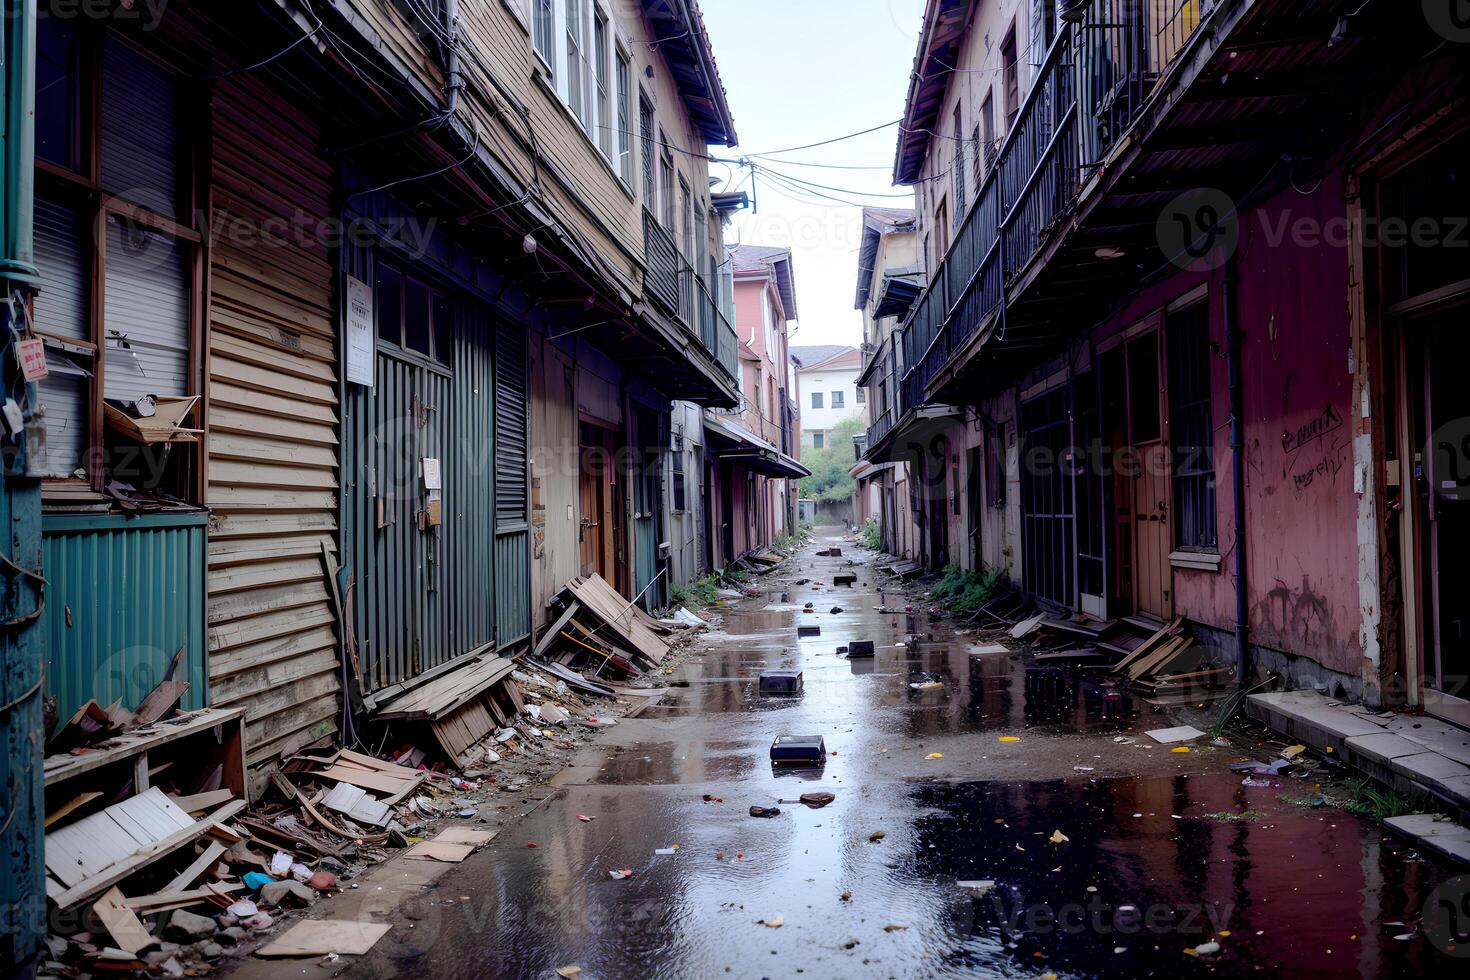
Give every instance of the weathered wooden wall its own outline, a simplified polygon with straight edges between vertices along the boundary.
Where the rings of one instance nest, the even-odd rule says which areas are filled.
[[[321,157],[321,130],[313,119],[257,76],[244,73],[218,82],[213,102],[212,229],[208,363],[208,503],[213,514],[209,544],[208,633],[212,703],[247,706],[250,763],[294,749],[335,732],[339,693],[337,635],[321,551],[337,551],[338,437],[337,356],[332,267],[328,246],[316,223],[331,216],[332,169]]]

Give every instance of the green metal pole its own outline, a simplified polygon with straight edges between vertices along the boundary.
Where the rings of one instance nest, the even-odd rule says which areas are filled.
[[[44,851],[43,725],[42,716],[43,656],[38,620],[43,603],[39,480],[27,476],[26,438],[6,438],[0,504],[0,636],[0,957],[19,978],[33,976],[46,922]],[[4,0],[4,17],[0,27],[5,112],[0,132],[3,161],[3,184],[0,189],[0,282],[6,292],[0,299],[4,353],[0,360],[0,398],[22,402],[28,421],[34,402],[34,386],[24,384],[12,338],[14,308],[11,299],[36,281],[33,244],[36,0]]]

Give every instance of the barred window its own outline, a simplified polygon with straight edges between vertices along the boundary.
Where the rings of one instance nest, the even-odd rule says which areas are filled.
[[[1173,477],[1176,502],[1176,545],[1181,551],[1217,552],[1218,544],[1210,378],[1211,358],[1208,302],[1202,302],[1168,316],[1167,330],[1171,439],[1173,447]]]

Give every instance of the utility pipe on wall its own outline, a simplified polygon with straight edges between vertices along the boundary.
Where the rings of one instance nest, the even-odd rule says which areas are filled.
[[[1224,319],[1230,414],[1230,440],[1232,459],[1232,493],[1233,501],[1236,614],[1235,636],[1236,642],[1235,670],[1237,682],[1244,683],[1249,672],[1249,628],[1247,558],[1245,523],[1245,461],[1241,349],[1241,335],[1238,325],[1235,293],[1237,286],[1237,259],[1233,254],[1225,263],[1222,291],[1222,307]]]

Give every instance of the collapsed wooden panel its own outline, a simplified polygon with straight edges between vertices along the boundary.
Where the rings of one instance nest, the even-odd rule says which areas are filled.
[[[321,157],[322,133],[316,122],[254,75],[244,74],[219,82],[214,92],[209,344],[208,499],[214,518],[210,532],[208,626],[212,702],[245,707],[252,765],[316,741],[334,732],[340,692],[336,627],[321,559],[322,546],[337,551],[338,413],[333,274],[325,222],[331,215],[332,166]]]

